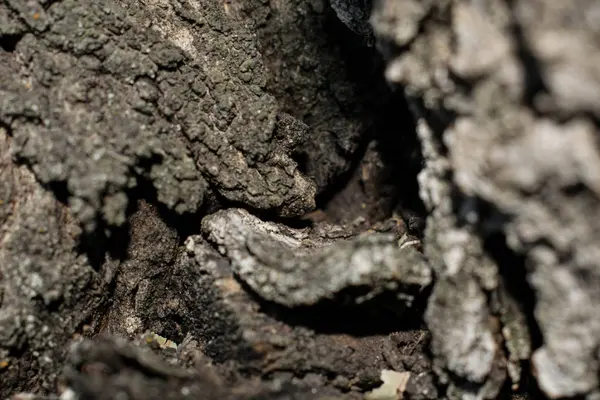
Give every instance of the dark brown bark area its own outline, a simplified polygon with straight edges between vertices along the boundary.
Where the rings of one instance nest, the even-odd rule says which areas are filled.
[[[322,193],[325,201],[348,178],[371,140],[383,136],[388,119],[377,118],[390,96],[378,68],[374,50],[350,42],[355,39],[325,2],[298,2],[281,8],[260,2],[9,2],[0,5],[3,44],[0,120],[3,132],[1,397],[23,390],[46,395],[66,390],[84,398],[113,398],[120,390],[135,398],[193,397],[209,391],[214,397],[313,398],[329,394],[360,397],[359,393],[377,386],[382,369],[429,371],[423,352],[427,341],[417,322],[402,322],[400,309],[417,304],[418,285],[428,285],[431,271],[424,266],[422,281],[406,281],[406,300],[393,300],[393,291],[365,305],[344,305],[380,293],[383,285],[403,286],[404,282],[378,271],[375,264],[360,284],[349,275],[327,290],[311,289],[311,268],[300,269],[301,275],[280,274],[283,283],[299,281],[317,303],[293,310],[260,298],[261,286],[245,287],[234,275],[237,264],[201,236],[200,220],[210,211],[232,205],[243,206],[266,217],[300,217],[315,208],[315,194]],[[348,187],[358,186],[347,193],[361,204],[358,222],[355,208],[327,209],[327,219],[352,227],[295,221],[308,242],[307,259],[289,262],[318,263],[327,276],[328,265],[341,267],[353,249],[343,244],[310,257],[310,247],[325,247],[355,236],[378,220],[387,217],[399,202],[386,162],[372,148],[362,168],[371,170]],[[381,249],[389,254],[384,262],[392,270],[406,268],[392,256],[400,252],[394,245],[404,231],[404,223],[392,220],[390,233],[363,239],[366,255]],[[148,347],[140,338],[145,331],[155,332],[180,344],[178,352],[150,360],[135,347]],[[256,277],[275,265],[256,257]],[[129,344],[104,337],[108,334],[135,340]],[[361,55],[361,64],[348,64],[352,56]],[[175,363],[188,368],[179,371],[166,366]],[[84,337],[97,337],[99,342],[81,341]]]
[[[482,399],[522,395],[560,397],[598,395],[599,304],[598,237],[600,75],[598,6],[594,1],[558,6],[550,0],[524,1],[305,0],[145,1],[8,0],[0,4],[0,397],[97,399],[128,398],[302,399],[361,398],[380,385],[411,399]],[[389,387],[389,372],[409,379]]]

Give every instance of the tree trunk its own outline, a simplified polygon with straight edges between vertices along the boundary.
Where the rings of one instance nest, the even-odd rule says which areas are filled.
[[[133,399],[165,398],[302,399],[342,398],[479,399],[522,395],[558,397],[598,395],[600,323],[599,227],[600,157],[597,138],[600,113],[599,7],[593,1],[559,6],[550,1],[350,0],[209,0],[145,1],[7,0],[0,4],[0,397],[110,399],[124,394]]]

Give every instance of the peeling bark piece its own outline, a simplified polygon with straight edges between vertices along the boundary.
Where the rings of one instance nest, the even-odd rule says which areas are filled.
[[[399,248],[395,236],[375,233],[337,242],[310,237],[309,232],[290,229],[271,222],[264,222],[241,209],[229,209],[204,217],[202,224],[202,229],[207,238],[218,246],[219,250],[231,260],[235,273],[263,298],[290,307],[315,304],[322,300],[333,299],[344,290],[352,288],[362,288],[365,292],[354,301],[360,302],[369,299],[387,290],[397,290],[405,295],[409,304],[417,292],[431,283],[431,271],[421,255],[412,247]]]

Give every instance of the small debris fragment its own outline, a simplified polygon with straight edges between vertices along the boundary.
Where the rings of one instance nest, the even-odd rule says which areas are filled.
[[[399,372],[392,370],[381,370],[381,379],[383,383],[381,386],[373,390],[365,395],[365,400],[401,400],[411,374],[410,372]]]
[[[145,337],[147,342],[147,343],[156,342],[163,349],[169,348],[174,349],[176,350],[178,346],[176,343],[153,332],[151,332]]]

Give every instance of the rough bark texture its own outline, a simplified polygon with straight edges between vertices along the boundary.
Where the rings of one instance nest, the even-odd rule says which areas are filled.
[[[598,2],[560,4],[550,1],[384,1],[379,2],[373,16],[374,29],[388,58],[387,78],[402,86],[411,99],[426,162],[419,179],[423,199],[430,210],[424,250],[438,276],[425,317],[433,337],[432,349],[440,377],[449,384],[447,394],[451,397],[494,397],[502,386],[507,369],[516,384],[520,380],[514,363],[531,358],[538,385],[550,398],[597,392],[598,388],[599,308],[600,304],[598,250],[600,162],[598,143],[599,84]],[[490,323],[492,315],[500,318],[500,325]],[[505,340],[494,340],[500,331]]]
[[[0,173],[2,185],[0,204],[1,209],[0,246],[0,345],[1,375],[0,396],[6,397],[13,391],[25,388],[52,391],[66,353],[66,343],[89,322],[106,299],[107,284],[92,269],[84,256],[77,253],[75,237],[80,229],[69,210],[36,182],[32,173],[25,166],[16,166],[11,160],[10,153],[14,141],[6,133],[6,129],[0,128]]]
[[[360,294],[353,300],[359,303],[373,298],[387,290],[397,291],[404,285],[402,296],[410,305],[416,293],[431,284],[431,271],[419,252],[412,246],[402,246],[393,234],[368,234],[352,240],[345,240],[338,244],[331,240],[331,229],[311,235],[307,232],[283,228],[276,224],[263,222],[242,210],[231,209],[217,212],[203,219],[203,233],[231,260],[235,273],[264,299],[289,307],[314,305],[326,299],[333,299],[346,290],[360,289]]]
[[[108,398],[359,399],[376,387],[390,399],[480,399],[516,395],[597,398],[600,394],[600,150],[600,5],[592,0],[562,4],[551,0],[311,0],[87,1],[6,0],[0,4],[0,398]],[[402,385],[385,380],[402,371]]]

